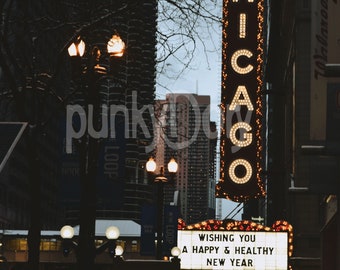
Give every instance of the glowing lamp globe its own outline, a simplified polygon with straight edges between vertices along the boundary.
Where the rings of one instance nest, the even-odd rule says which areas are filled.
[[[74,234],[74,230],[73,227],[69,226],[70,225],[66,225],[62,227],[60,231],[60,234],[63,239],[69,239],[73,238]]]
[[[157,167],[156,163],[152,157],[151,156],[146,164],[146,170],[149,172],[154,172],[156,169],[156,165]]]
[[[123,247],[118,245],[117,245],[115,249],[115,254],[118,256],[122,256],[124,251]]]
[[[125,49],[125,44],[122,40],[118,35],[113,35],[111,39],[108,41],[107,46],[107,52],[112,56],[118,57],[122,57],[124,53]]]
[[[178,257],[181,253],[181,252],[180,248],[175,246],[175,248],[174,246],[171,250],[171,255],[174,257]]]
[[[106,234],[105,232],[107,239],[111,240],[118,239],[119,235],[120,235],[120,231],[119,231],[118,227],[114,226],[111,226],[106,229]]]
[[[69,46],[68,51],[68,52],[71,57],[78,56],[82,57],[84,55],[85,49],[85,42],[83,40],[79,40],[79,41],[73,43]]]
[[[168,164],[168,171],[171,173],[176,173],[178,169],[178,165],[174,158],[171,158],[170,162]]]

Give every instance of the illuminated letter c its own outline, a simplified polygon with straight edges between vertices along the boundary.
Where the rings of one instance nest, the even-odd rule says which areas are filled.
[[[234,71],[240,74],[246,74],[252,71],[253,69],[253,65],[250,65],[250,64],[245,67],[240,67],[238,64],[238,58],[241,56],[247,56],[245,57],[250,58],[253,56],[252,52],[246,49],[241,49],[234,52],[231,58],[231,65]]]

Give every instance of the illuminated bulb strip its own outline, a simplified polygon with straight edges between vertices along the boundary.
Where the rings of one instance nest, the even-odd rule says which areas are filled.
[[[249,58],[250,58],[253,56],[252,52],[246,49],[242,49],[235,51],[231,58],[231,65],[234,71],[235,71],[239,74],[246,74],[252,71],[253,70],[253,66],[251,65],[250,64],[245,67],[240,67],[237,62],[239,57],[241,56],[245,56]]]
[[[252,142],[252,135],[251,133],[247,133],[253,129],[251,127],[248,123],[244,122],[238,122],[231,127],[230,132],[230,139],[233,144],[240,147],[245,147],[251,144]],[[243,135],[243,139],[245,140],[238,140],[236,137],[236,133],[238,129],[243,129],[248,132],[242,133],[244,134]]]
[[[233,161],[230,166],[229,169],[229,175],[232,181],[237,184],[243,184],[247,183],[250,179],[252,175],[252,169],[251,165],[247,160],[243,159],[238,159],[234,161]],[[245,167],[246,172],[244,176],[240,178],[241,177],[236,176],[235,171],[235,170],[237,166],[241,166]]]
[[[239,37],[241,38],[245,38],[246,36],[246,20],[247,18],[245,13],[241,13],[239,19]]]
[[[227,31],[229,23],[227,18],[229,17],[228,6],[228,0],[223,0],[223,14],[222,41],[223,39],[222,46],[222,71],[221,90],[222,94],[221,105],[221,138],[227,138],[226,133],[226,97],[225,93],[227,92],[227,87],[226,83],[228,75],[227,71],[228,67],[227,62],[227,51],[228,47],[227,36],[228,36]],[[226,140],[221,139],[220,150],[221,157],[220,161],[221,163],[220,170],[220,178],[219,183],[223,183],[226,178],[226,173],[224,168],[226,168],[224,158],[227,154],[225,148]],[[216,185],[216,197],[221,196],[227,198],[228,196],[224,191],[220,185]]]
[[[257,88],[256,93],[257,97],[256,104],[257,104],[256,117],[257,131],[256,129],[257,143],[256,141],[257,147],[257,172],[256,176],[258,181],[258,186],[261,193],[259,195],[265,196],[266,192],[265,188],[261,179],[261,175],[262,167],[261,163],[262,157],[262,144],[263,144],[261,135],[262,131],[262,102],[261,95],[263,84],[262,77],[263,79],[263,61],[264,49],[263,51],[264,43],[263,35],[264,17],[264,0],[259,0],[257,4],[258,13],[257,18],[258,23],[257,44],[258,42],[257,51],[257,66],[256,70],[257,76]]]

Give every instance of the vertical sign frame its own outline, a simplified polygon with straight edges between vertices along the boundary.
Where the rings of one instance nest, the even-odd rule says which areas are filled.
[[[216,197],[229,199],[235,201],[245,201],[249,199],[265,196],[265,190],[261,179],[262,163],[262,119],[263,57],[264,35],[263,31],[264,23],[264,0],[224,0],[223,12],[222,51],[221,123],[220,168],[220,179],[216,186]]]

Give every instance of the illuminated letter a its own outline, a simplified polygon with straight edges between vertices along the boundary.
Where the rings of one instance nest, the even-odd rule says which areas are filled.
[[[237,89],[233,99],[229,108],[229,110],[235,110],[236,106],[238,105],[242,106],[243,105],[247,106],[247,108],[249,111],[253,111],[254,109],[248,94],[246,87],[242,85],[239,85]],[[243,99],[239,98],[242,96],[240,95],[243,95]]]

